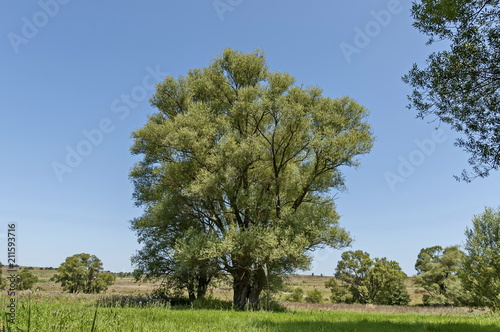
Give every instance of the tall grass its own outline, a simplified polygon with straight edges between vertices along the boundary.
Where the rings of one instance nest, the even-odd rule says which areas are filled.
[[[196,306],[178,309],[159,302],[142,302],[146,298],[130,297],[126,300],[119,297],[104,298],[96,302],[96,297],[62,296],[56,294],[52,296],[35,295],[30,298],[19,298],[17,303],[16,324],[9,326],[4,318],[0,331],[29,331],[42,332],[49,331],[94,332],[145,331],[149,332],[162,331],[282,331],[290,332],[301,331],[410,331],[439,331],[468,332],[472,331],[487,332],[500,331],[500,316],[488,315],[449,316],[416,313],[349,312],[345,311],[299,310],[280,313],[259,311],[253,312],[244,312],[229,310],[218,302],[210,304],[220,306],[218,310],[195,309]],[[1,300],[2,305],[6,305],[8,299],[2,295]]]

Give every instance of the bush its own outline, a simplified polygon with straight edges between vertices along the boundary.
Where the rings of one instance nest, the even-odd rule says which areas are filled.
[[[325,284],[325,288],[330,288],[331,292],[331,296],[330,299],[332,303],[351,303],[353,302],[353,298],[352,294],[347,286],[339,284],[337,280],[334,278],[330,278]]]
[[[25,269],[20,272],[19,273],[16,277],[16,289],[19,290],[27,290],[32,288],[34,284],[38,281],[38,277],[28,270]]]
[[[304,299],[303,294],[304,296],[304,292],[302,288],[298,287],[292,290],[292,294],[288,295],[286,299],[287,301],[296,302],[302,302]]]
[[[311,303],[321,303],[323,299],[321,292],[317,289],[313,289],[315,290],[308,291],[306,295],[306,302]]]
[[[170,305],[175,306],[188,306],[192,303],[191,302],[188,298],[182,295],[182,293],[178,292],[173,292],[169,289],[164,287],[160,287],[156,289],[151,293],[151,298],[157,300],[167,303],[170,303]]]

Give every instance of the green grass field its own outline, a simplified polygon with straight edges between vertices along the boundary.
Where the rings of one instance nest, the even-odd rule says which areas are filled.
[[[285,303],[288,312],[241,312],[230,310],[216,310],[196,309],[188,307],[175,308],[151,301],[144,295],[154,288],[154,284],[137,284],[130,278],[117,278],[117,282],[103,295],[68,294],[62,292],[59,286],[49,280],[56,270],[32,270],[41,279],[35,286],[39,291],[27,291],[16,294],[16,325],[8,325],[5,320],[0,321],[0,331],[32,331],[36,332],[55,331],[92,331],[95,316],[94,331],[146,331],[150,332],[159,331],[287,331],[451,331],[455,332],[484,331],[500,332],[500,316],[492,314],[485,310],[469,310],[465,308],[425,308],[412,306],[400,307],[356,305]],[[289,276],[288,287],[300,287],[307,291],[316,288],[323,292],[325,303],[329,294],[323,283],[329,278],[326,276]],[[215,297],[228,300],[232,293],[227,285],[220,285],[212,291]],[[10,298],[4,291],[0,297],[0,302],[6,312]],[[411,291],[413,302],[418,304],[419,296],[418,290]],[[96,315],[96,303],[100,304]]]
[[[263,312],[241,312],[230,310],[212,310],[185,308],[179,309],[132,298],[129,294],[122,297],[133,300],[121,302],[120,307],[116,304],[102,305],[97,309],[94,331],[217,331],[394,331],[451,331],[456,332],[485,331],[500,331],[500,316],[491,314],[480,314],[463,312],[459,314],[435,314],[431,313],[399,312],[338,311],[314,309],[288,309],[288,312],[279,313]],[[23,293],[18,299],[16,311],[16,325],[6,326],[4,321],[2,328],[10,327],[12,331],[72,331],[92,331],[98,296],[92,295],[74,295],[44,292]],[[1,295],[1,305],[5,308],[9,299],[6,295]]]

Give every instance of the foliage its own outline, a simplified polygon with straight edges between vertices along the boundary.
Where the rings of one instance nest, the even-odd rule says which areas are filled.
[[[319,303],[323,302],[323,299],[322,294],[318,289],[314,289],[307,292],[306,295],[305,301],[309,303]]]
[[[474,217],[472,229],[467,228],[465,233],[466,237],[465,250],[466,254],[463,262],[463,266],[459,275],[463,283],[464,287],[472,293],[474,305],[487,306],[495,310],[500,310],[500,208],[494,209],[487,207],[483,213]]]
[[[330,298],[331,302],[336,303],[354,303],[353,295],[349,288],[345,285],[344,284],[340,284],[336,279],[337,278],[331,278],[325,283],[325,287],[330,289],[331,290],[331,294]]]
[[[412,14],[415,21],[414,26],[421,32],[430,36],[429,44],[436,40],[445,40],[449,42],[450,50],[433,53],[428,58],[426,68],[421,69],[415,64],[409,73],[402,79],[415,89],[409,98],[411,102],[410,107],[414,107],[421,118],[430,115],[451,126],[455,130],[463,133],[465,137],[457,139],[455,144],[471,154],[469,162],[473,170],[472,174],[464,170],[461,176],[455,178],[470,181],[474,178],[487,176],[491,170],[497,170],[500,165],[500,130],[497,124],[500,120],[500,45],[500,9],[499,0],[458,1],[444,0],[422,0],[412,6]]]
[[[163,233],[156,228],[142,226],[137,231],[143,239],[144,246],[132,259],[132,263],[138,267],[134,272],[135,280],[161,280],[164,287],[171,288],[181,293],[183,289],[187,289],[190,301],[203,298],[206,294],[209,285],[212,280],[221,275],[216,261],[212,259],[201,259],[199,253],[206,244],[208,238],[201,234],[195,232],[191,229],[185,231],[182,238],[169,232]],[[144,222],[150,216],[145,216],[140,222]]]
[[[58,269],[58,273],[54,275],[54,280],[60,283],[63,289],[71,293],[77,293],[81,292],[86,293],[100,293],[107,290],[108,287],[113,284],[116,278],[114,275],[108,272],[103,272],[102,263],[96,256],[84,253],[80,253],[66,258],[65,262],[62,263]]]
[[[404,282],[407,277],[397,262],[388,260],[385,258],[375,258],[374,265],[369,271],[366,280],[370,302],[372,303],[384,305],[406,305],[411,301]]]
[[[385,258],[372,260],[367,252],[358,251],[347,251],[343,253],[340,260],[337,265],[335,276],[325,283],[325,286],[331,290],[332,294],[330,299],[335,303],[341,302],[346,303],[358,303],[365,304],[369,303],[391,305],[405,305],[409,303],[410,299],[404,283],[407,277],[397,262],[388,260]]]
[[[343,190],[345,181],[338,167],[359,165],[356,157],[370,152],[373,140],[369,125],[365,121],[368,111],[350,98],[331,99],[323,96],[319,87],[304,88],[294,85],[294,78],[285,73],[269,72],[262,52],[242,53],[227,49],[207,67],[189,71],[187,77],[168,77],[158,85],[151,102],[158,110],[143,127],[133,133],[135,141],[131,153],[144,156],[133,168],[130,175],[135,187],[134,196],[137,205],[146,207],[144,214],[131,222],[144,247],[132,260],[145,275],[180,274],[187,279],[191,278],[203,284],[212,279],[215,273],[223,271],[232,275],[235,307],[243,308],[248,302],[257,307],[260,294],[270,281],[299,268],[307,268],[311,260],[307,251],[326,246],[342,248],[351,242],[348,233],[339,226],[333,199],[328,195],[332,189]],[[195,270],[196,276],[186,275]]]
[[[373,263],[368,253],[358,250],[356,251],[347,251],[341,254],[341,259],[337,265],[335,276],[342,284],[343,288],[347,289],[351,296],[350,300],[354,303],[370,303],[369,298],[368,290],[366,286],[366,280]]]
[[[294,289],[293,287],[292,293],[286,297],[287,302],[288,301],[297,302],[303,302],[304,300],[304,291],[303,289],[299,287],[295,287]]]
[[[457,245],[444,248],[440,246],[425,248],[421,249],[416,262],[415,267],[417,271],[417,275],[414,279],[415,284],[425,289],[426,293],[423,297],[423,301],[425,305],[458,305],[466,303],[466,295],[461,285],[460,279],[458,277],[458,273],[462,266],[462,262],[464,254]]]
[[[152,299],[165,303],[168,303],[173,306],[177,306],[190,305],[193,301],[186,297],[181,291],[177,289],[173,291],[171,288],[165,287],[158,287],[152,291],[151,296]]]
[[[27,269],[23,269],[25,270],[20,271],[16,277],[16,289],[19,290],[26,290],[31,289],[36,282],[38,282],[38,277],[36,276],[31,272]]]

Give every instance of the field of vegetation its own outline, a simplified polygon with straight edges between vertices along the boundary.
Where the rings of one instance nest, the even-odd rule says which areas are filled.
[[[295,275],[288,277],[287,289],[300,287],[307,291],[317,289],[322,292],[324,303],[313,303],[281,302],[286,308],[284,312],[249,311],[243,312],[230,309],[230,301],[225,301],[231,294],[230,289],[224,285],[210,290],[214,299],[203,304],[196,302],[192,305],[175,307],[150,298],[147,294],[155,288],[155,284],[136,284],[130,276],[118,276],[115,284],[104,294],[70,294],[62,292],[59,285],[51,282],[50,277],[57,271],[32,269],[39,279],[33,290],[17,293],[16,324],[11,326],[4,320],[2,324],[2,331],[96,331],[288,331],[486,331],[500,331],[500,317],[485,310],[447,307],[434,308],[414,306],[399,307],[395,306],[354,305],[327,303],[328,292],[323,283],[330,277]],[[1,297],[1,304],[5,309],[10,297],[4,292]],[[418,289],[412,289],[412,302],[417,303],[419,294]]]

